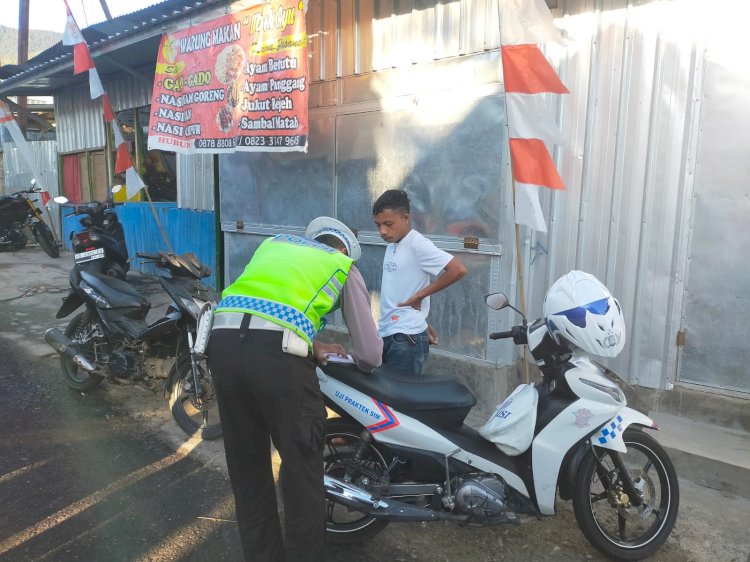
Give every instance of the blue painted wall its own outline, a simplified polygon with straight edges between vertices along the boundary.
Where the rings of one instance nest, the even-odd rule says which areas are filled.
[[[212,275],[204,280],[205,284],[216,288],[216,273],[217,269],[215,216],[213,211],[200,211],[177,208],[175,203],[164,203],[158,202],[153,204],[157,215],[169,239],[175,253],[193,252],[201,261],[211,267]],[[153,253],[160,251],[169,251],[149,204],[145,203],[126,203],[115,208],[124,229],[131,265],[131,271],[137,271],[151,275],[158,275],[161,271],[150,265],[145,264],[136,256],[136,252]],[[69,233],[82,231],[78,216],[64,216],[70,213],[69,207],[63,207],[63,244],[66,249],[73,251]]]

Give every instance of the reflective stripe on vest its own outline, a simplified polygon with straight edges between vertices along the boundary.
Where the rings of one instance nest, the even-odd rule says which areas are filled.
[[[240,277],[224,291],[215,313],[229,311],[248,312],[268,319],[293,330],[311,345],[316,334],[324,325],[323,317],[337,306],[352,263],[351,259],[335,249],[311,240],[290,235],[279,235],[263,241]]]

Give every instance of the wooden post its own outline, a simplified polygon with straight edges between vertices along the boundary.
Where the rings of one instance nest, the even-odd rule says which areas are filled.
[[[521,251],[521,242],[520,225],[516,223],[515,228],[517,267],[518,289],[520,310],[526,317],[525,292],[525,282],[523,268],[523,261]],[[529,384],[531,381],[529,367],[528,346],[524,345],[523,348],[524,372],[524,383]],[[516,184],[514,179],[512,185],[513,204],[515,210],[516,198]]]

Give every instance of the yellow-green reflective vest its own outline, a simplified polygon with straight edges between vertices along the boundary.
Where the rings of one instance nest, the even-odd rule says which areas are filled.
[[[216,313],[229,311],[247,313],[262,317],[291,329],[311,345],[313,340],[324,324],[322,318],[338,305],[339,297],[353,260],[333,248],[308,239],[289,235],[278,235],[264,241],[258,248],[240,277],[223,291]]]

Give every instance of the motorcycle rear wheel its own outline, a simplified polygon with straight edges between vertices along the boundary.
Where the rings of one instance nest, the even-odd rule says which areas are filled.
[[[182,430],[190,436],[198,434],[203,440],[213,440],[221,437],[222,433],[218,407],[210,372],[204,359],[197,364],[202,391],[200,396],[196,396],[194,389],[191,361],[188,353],[179,356],[173,367],[169,379],[172,383],[169,392],[169,407],[175,421]]]
[[[102,382],[103,378],[96,375],[90,375],[84,370],[75,365],[72,360],[65,356],[61,356],[61,364],[64,377],[69,387],[78,392],[88,392],[94,389]],[[93,324],[90,319],[88,310],[75,316],[68,325],[65,331],[65,336],[76,342],[93,328]],[[86,354],[88,359],[93,361],[94,357],[90,357]]]
[[[325,540],[330,543],[339,544],[349,544],[363,541],[377,534],[387,526],[388,522],[353,510],[326,499],[326,519]],[[333,477],[343,479],[347,465],[353,456],[358,444],[361,429],[348,421],[338,418],[326,419],[326,431],[324,449],[324,473]],[[362,459],[361,469],[352,473],[352,485],[361,486],[360,480],[364,477],[376,478],[385,472],[387,464],[383,456],[374,445],[368,444]]]
[[[34,235],[36,240],[44,251],[52,258],[58,258],[60,254],[60,250],[59,246],[55,240],[49,227],[45,222],[41,221],[36,224]]]
[[[679,505],[679,488],[676,472],[667,454],[654,438],[638,429],[627,429],[623,436],[628,453],[622,453],[596,448],[583,459],[577,473],[574,494],[572,499],[575,515],[583,533],[592,545],[611,558],[626,561],[639,560],[652,554],[666,541],[676,521]],[[612,458],[613,453],[620,456],[635,486],[644,498],[642,504],[637,507],[631,505],[623,488],[618,469]]]

